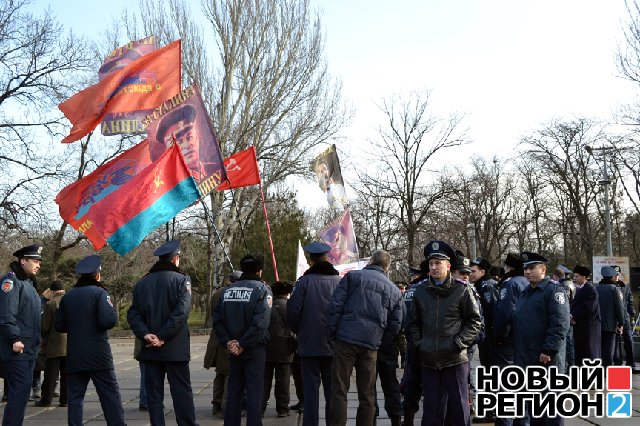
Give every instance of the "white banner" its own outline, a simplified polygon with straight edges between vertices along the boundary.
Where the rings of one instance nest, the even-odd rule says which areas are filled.
[[[619,280],[624,282],[630,285],[630,274],[629,257],[623,256],[624,257],[606,256],[593,256],[593,270],[592,275],[593,279],[593,283],[598,283],[602,279],[601,268],[607,266],[620,266],[620,273]]]

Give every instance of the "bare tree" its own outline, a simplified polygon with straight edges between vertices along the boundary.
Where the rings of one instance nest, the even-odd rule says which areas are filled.
[[[372,142],[375,152],[371,160],[376,166],[372,171],[360,178],[365,186],[377,186],[379,193],[393,202],[388,210],[398,225],[406,242],[407,259],[410,264],[414,263],[416,240],[419,230],[423,226],[433,204],[447,194],[445,187],[430,185],[428,179],[430,174],[427,166],[434,155],[444,149],[467,143],[466,130],[462,128],[462,117],[454,114],[446,118],[440,118],[433,113],[429,92],[414,92],[406,97],[394,96],[384,100],[379,108],[384,116],[386,123],[378,128],[378,137]]]
[[[28,228],[47,220],[39,215],[41,205],[47,201],[40,188],[46,185],[45,181],[58,173],[63,165],[51,156],[45,141],[59,129],[61,115],[53,113],[59,100],[68,94],[74,82],[73,74],[86,70],[86,42],[70,34],[66,35],[47,9],[40,17],[27,12],[30,2],[26,0],[7,0],[0,4],[0,164],[4,178],[0,179],[0,222],[4,230],[18,229],[24,233],[28,233]]]
[[[538,169],[539,173],[527,174],[536,180],[528,182],[534,211],[539,251],[549,251],[553,249],[553,239],[559,236],[557,231],[543,240],[539,220],[542,216],[551,222],[555,219],[556,225],[554,229],[558,229],[557,223],[562,224],[575,220],[579,234],[579,241],[573,252],[581,254],[579,261],[588,261],[594,255],[594,242],[598,233],[602,230],[602,221],[594,220],[594,213],[597,214],[597,196],[600,190],[596,184],[597,166],[590,158],[585,146],[591,145],[605,139],[602,126],[592,120],[578,119],[570,122],[552,121],[531,135],[523,138],[521,145],[524,150],[523,157],[524,167]],[[540,195],[539,184],[544,184],[545,191]],[[538,196],[534,198],[534,185]]]

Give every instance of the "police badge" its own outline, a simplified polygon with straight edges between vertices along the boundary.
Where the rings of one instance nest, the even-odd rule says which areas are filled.
[[[564,293],[555,293],[555,298],[558,303],[564,305],[565,303],[565,297]]]

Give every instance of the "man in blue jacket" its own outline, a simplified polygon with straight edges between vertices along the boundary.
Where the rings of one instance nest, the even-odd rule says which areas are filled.
[[[172,240],[159,247],[153,254],[159,258],[148,273],[136,285],[133,292],[133,301],[126,317],[134,334],[144,343],[138,356],[138,360],[144,363],[145,383],[150,420],[153,425],[164,425],[164,381],[166,375],[169,382],[177,424],[182,425],[196,425],[194,404],[190,378],[190,341],[187,321],[191,306],[191,278],[179,268],[180,260],[180,240]]]
[[[381,249],[372,254],[368,265],[362,270],[348,272],[336,288],[331,299],[327,321],[327,329],[330,337],[335,338],[330,415],[329,425],[345,425],[347,418],[347,397],[352,371],[355,366],[359,401],[356,419],[356,424],[369,425],[374,424],[375,414],[375,395],[374,388],[376,373],[377,350],[383,342],[389,342],[396,338],[402,324],[402,297],[400,291],[386,276],[391,260],[389,254]],[[392,426],[400,426],[401,418],[392,418]]]
[[[296,283],[292,294],[287,304],[287,321],[292,331],[297,334],[298,342],[297,352],[300,358],[304,390],[304,407],[303,426],[317,426],[319,422],[319,389],[322,382],[325,399],[325,418],[328,423],[331,394],[331,373],[333,358],[333,342],[329,339],[326,328],[326,317],[331,297],[340,280],[339,273],[328,260],[328,254],[332,248],[328,245],[320,242],[312,242],[303,247],[309,256],[310,267]]]
[[[4,364],[8,400],[4,410],[2,425],[22,425],[27,403],[30,395],[33,372],[40,344],[40,324],[41,304],[37,289],[37,281],[35,277],[41,265],[42,245],[31,245],[23,248],[12,254],[18,259],[9,265],[12,271],[1,277],[0,309],[0,358]]]
[[[601,353],[603,366],[608,366],[613,365],[613,360],[617,334],[622,334],[624,323],[624,314],[623,297],[617,286],[613,278],[616,272],[611,266],[601,267],[602,280],[596,286],[600,308],[601,326]]]
[[[226,288],[213,314],[213,322],[219,342],[228,349],[230,354],[229,361],[228,396],[224,419],[224,424],[228,426],[239,426],[241,422],[241,401],[246,388],[247,412],[247,426],[261,425],[261,409],[266,357],[266,344],[269,338],[268,329],[273,300],[271,291],[261,279],[264,262],[263,255],[249,255],[242,258],[240,262],[242,274],[239,280]]]
[[[75,286],[62,299],[55,317],[55,327],[58,332],[67,334],[67,373],[68,425],[73,426],[82,426],[83,402],[89,380],[91,380],[96,388],[107,424],[117,426],[124,425],[124,414],[118,384],[115,373],[111,348],[109,344],[107,331],[117,324],[117,315],[108,293],[101,283],[100,264],[100,256],[92,255],[81,260],[76,266],[76,271],[80,276]]]

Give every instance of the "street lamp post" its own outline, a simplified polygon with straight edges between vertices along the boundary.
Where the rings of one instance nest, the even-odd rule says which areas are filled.
[[[607,248],[607,256],[613,256],[612,243],[612,237],[611,218],[610,209],[609,186],[611,182],[609,176],[607,165],[607,155],[612,148],[607,147],[593,148],[589,146],[584,146],[587,152],[595,157],[594,151],[599,151],[602,159],[603,167],[603,180],[599,181],[598,183],[603,186],[604,190],[605,218],[605,229]]]

